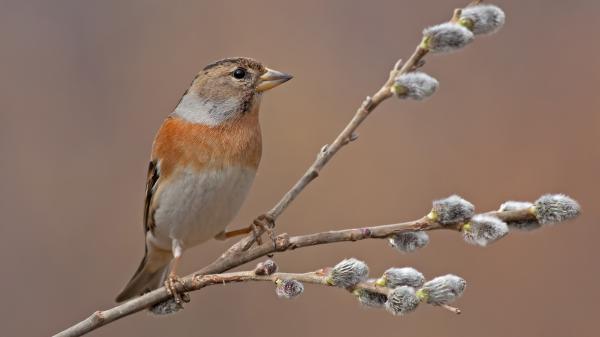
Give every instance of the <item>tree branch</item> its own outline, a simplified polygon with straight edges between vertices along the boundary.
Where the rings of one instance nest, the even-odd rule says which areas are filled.
[[[212,263],[193,274],[195,275],[221,273],[264,256],[278,252],[282,252],[316,245],[329,244],[340,242],[356,241],[368,239],[383,239],[399,233],[415,231],[427,231],[441,229],[459,230],[462,224],[448,226],[444,226],[426,217],[423,218],[407,222],[401,223],[383,225],[323,232],[313,234],[301,235],[290,237],[285,233],[278,235],[274,242],[265,243],[259,246],[255,246],[246,251],[239,251],[233,254],[226,253]],[[504,221],[509,222],[535,220],[535,216],[531,214],[528,210],[520,210],[516,211],[493,211],[486,214],[495,216]]]
[[[311,246],[369,239],[384,239],[396,234],[415,231],[427,231],[443,229],[458,231],[463,224],[445,226],[432,220],[428,217],[423,218],[408,222],[323,232],[305,235],[300,235],[291,237],[284,233],[277,236],[275,242],[269,241],[245,251],[240,250],[235,254],[230,254],[217,260],[193,274],[185,277],[177,286],[178,292],[186,292],[199,290],[208,285],[226,282],[243,281],[244,272],[238,273],[218,274],[233,268],[267,255]],[[166,288],[162,287],[107,310],[95,312],[85,320],[58,334],[54,337],[80,336],[116,320],[145,309],[171,298]],[[504,221],[522,221],[535,220],[535,216],[527,209],[515,211],[496,211],[485,213],[495,216]],[[312,283],[310,275],[297,278],[297,280]],[[365,289],[378,292],[366,285],[362,285]],[[252,280],[263,280],[259,276]],[[279,274],[282,278],[285,274]],[[296,278],[299,274],[293,274]]]

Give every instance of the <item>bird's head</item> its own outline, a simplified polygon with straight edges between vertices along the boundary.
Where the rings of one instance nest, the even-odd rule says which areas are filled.
[[[262,93],[279,85],[289,80],[293,76],[264,67],[260,62],[249,58],[239,57],[223,59],[208,65],[198,74],[176,108],[174,114],[191,122],[212,125],[217,125],[223,122],[257,110]]]

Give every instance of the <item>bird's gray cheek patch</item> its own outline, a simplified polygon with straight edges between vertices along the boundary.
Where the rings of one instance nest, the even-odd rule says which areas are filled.
[[[211,126],[218,125],[230,118],[234,116],[239,109],[241,102],[238,98],[230,98],[220,101],[215,101],[203,98],[189,93],[184,95],[181,101],[175,109],[173,114],[183,119],[192,123],[211,125]]]

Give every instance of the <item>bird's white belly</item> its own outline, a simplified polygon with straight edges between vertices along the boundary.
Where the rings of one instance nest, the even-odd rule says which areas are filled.
[[[210,239],[225,229],[237,214],[252,184],[256,173],[256,169],[240,167],[231,167],[223,169],[204,170],[201,174],[190,168],[178,173],[176,177],[171,178],[158,195],[157,206],[154,216],[156,226],[152,240],[160,247],[164,249],[171,249],[173,240],[177,240],[183,249],[193,246]]]

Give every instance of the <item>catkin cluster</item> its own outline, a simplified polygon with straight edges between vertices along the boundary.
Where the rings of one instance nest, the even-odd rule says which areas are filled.
[[[472,42],[476,35],[495,33],[505,24],[505,14],[499,7],[489,4],[473,4],[457,12],[453,18],[448,22],[429,27],[423,30],[423,38],[420,46],[425,52],[440,53],[452,52],[463,48]],[[406,99],[422,100],[429,97],[435,93],[439,86],[439,81],[427,74],[416,70],[397,76],[390,90],[399,98]]]
[[[387,295],[377,292],[365,289],[356,289],[354,293],[361,304],[368,307],[377,308],[384,308],[394,315],[403,315],[414,311],[420,303],[425,303],[435,305],[445,305],[451,303],[463,294],[466,286],[466,281],[460,277],[450,274],[442,276],[426,281],[422,273],[411,267],[406,267],[402,268],[391,268],[385,271],[379,279],[368,281],[378,287],[384,287],[389,289]]]
[[[395,315],[402,315],[413,311],[422,303],[441,306],[452,302],[462,295],[466,286],[466,281],[458,276],[450,274],[434,278],[427,281],[422,273],[411,267],[389,268],[378,279],[368,279],[369,269],[365,262],[351,258],[340,262],[328,271],[323,280],[324,284],[345,289],[351,291],[362,305],[369,307],[382,308]],[[470,244],[484,247],[505,237],[511,229],[532,230],[574,218],[580,214],[579,204],[574,200],[562,194],[550,194],[540,197],[536,202],[508,201],[502,204],[498,212],[476,214],[474,205],[456,194],[433,202],[431,211],[424,219],[431,223],[446,228],[455,229],[462,233],[464,241]],[[505,24],[505,13],[498,7],[491,4],[474,3],[461,10],[457,10],[450,21],[423,29],[423,37],[419,48],[422,53],[443,53],[456,51],[470,44],[477,35],[491,34],[497,32]],[[423,100],[433,95],[439,87],[439,81],[424,72],[415,70],[420,66],[416,66],[407,72],[400,73],[395,78],[389,90],[398,98],[405,99]],[[430,240],[428,234],[424,230],[397,232],[388,238],[391,247],[403,253],[410,253],[426,246]],[[304,287],[299,281],[290,279],[276,279],[276,294],[282,298],[293,298],[303,293]],[[254,272],[258,275],[270,275],[276,271],[276,266],[271,260],[258,265]],[[527,216],[522,216],[517,220],[504,220],[500,219],[513,219],[509,216],[502,217],[499,212],[525,212]]]

